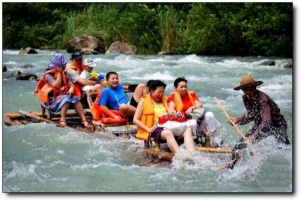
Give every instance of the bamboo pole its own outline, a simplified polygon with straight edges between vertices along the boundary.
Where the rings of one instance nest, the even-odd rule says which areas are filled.
[[[223,107],[216,97],[214,97],[219,107],[220,107],[227,117],[229,120],[230,116],[229,115]],[[235,128],[242,138],[245,140],[246,138],[242,132],[237,126],[235,123],[232,123]]]
[[[37,120],[43,122],[54,124],[58,124],[52,121],[38,116],[34,114],[29,113],[25,111],[19,110],[18,112],[21,114]]]

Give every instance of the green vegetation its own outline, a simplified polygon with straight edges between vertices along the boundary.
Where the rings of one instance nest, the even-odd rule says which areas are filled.
[[[293,57],[293,3],[287,3],[32,3],[11,3],[5,2],[3,6],[3,49],[18,49],[29,46],[36,48],[65,49],[68,41],[74,37],[86,34],[98,38],[100,42],[99,50],[101,53],[105,52],[111,43],[115,41],[127,42],[136,46],[139,54],[156,54],[161,51],[177,54],[220,55],[237,55],[241,56],[252,55]]]

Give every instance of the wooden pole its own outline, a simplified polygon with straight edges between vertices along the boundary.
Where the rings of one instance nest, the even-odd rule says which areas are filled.
[[[18,112],[21,114],[37,120],[43,122],[54,124],[58,124],[52,121],[38,116],[34,114],[29,113],[25,111],[19,110]]]
[[[229,120],[230,117],[226,111],[220,103],[216,97],[214,97],[219,107],[220,107],[227,117]],[[235,128],[242,138],[245,140],[246,138],[242,132],[236,125],[235,123],[232,123]]]

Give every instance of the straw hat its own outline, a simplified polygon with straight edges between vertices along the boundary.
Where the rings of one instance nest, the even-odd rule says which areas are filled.
[[[240,80],[240,86],[235,87],[234,90],[239,90],[246,87],[251,87],[260,85],[264,82],[260,81],[255,81],[253,77],[250,75],[245,75],[247,76],[242,76]]]

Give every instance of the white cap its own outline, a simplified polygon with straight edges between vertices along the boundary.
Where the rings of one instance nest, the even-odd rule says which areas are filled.
[[[96,65],[93,61],[92,59],[88,58],[86,58],[83,63],[84,66],[95,67]]]

